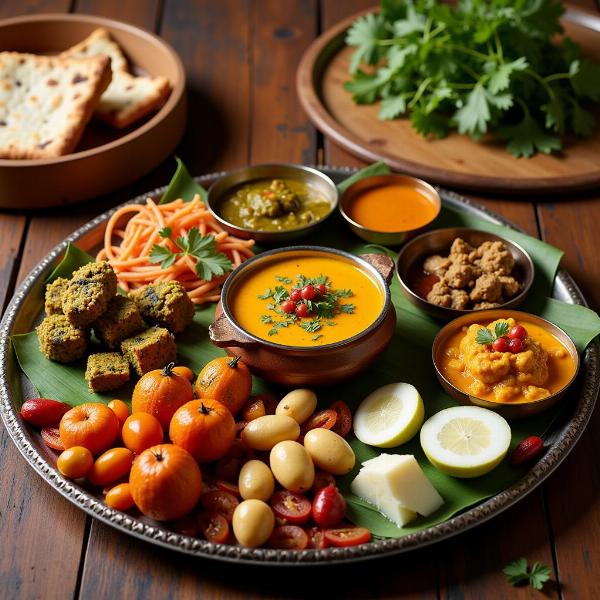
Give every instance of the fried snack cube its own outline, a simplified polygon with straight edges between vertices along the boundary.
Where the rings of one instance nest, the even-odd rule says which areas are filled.
[[[163,367],[171,362],[175,362],[177,350],[174,337],[167,329],[159,327],[152,327],[132,337],[125,340],[121,343],[121,350],[124,356],[134,368],[138,375],[142,375],[152,370],[158,369]]]
[[[53,314],[46,317],[42,323],[36,329],[40,350],[48,359],[63,363],[68,363],[77,360],[83,356],[87,348],[87,334],[85,330],[72,325],[64,315]]]
[[[118,295],[110,300],[106,312],[97,319],[93,324],[94,333],[102,343],[112,350],[119,348],[121,342],[147,327],[135,302],[124,296]]]
[[[182,331],[192,322],[194,314],[194,306],[184,287],[178,281],[167,281],[152,284],[131,292],[130,296],[136,303],[143,317],[152,323],[168,329],[173,333],[178,333]]]
[[[63,312],[70,322],[77,327],[86,327],[106,312],[110,300],[116,295],[117,287],[117,278],[111,266],[105,261],[88,263],[74,272],[72,277],[68,284],[62,303]]]
[[[100,392],[113,390],[120,387],[129,381],[130,376],[129,369],[129,365],[126,359],[118,352],[109,352],[92,354],[88,357],[85,378],[88,382],[88,386],[91,392]]]
[[[45,311],[47,315],[56,314],[63,314],[62,304],[64,295],[69,281],[65,278],[59,277],[51,283],[46,286],[45,297]]]

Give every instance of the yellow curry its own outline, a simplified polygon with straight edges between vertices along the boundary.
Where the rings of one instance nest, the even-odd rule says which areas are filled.
[[[287,256],[267,263],[248,272],[236,286],[230,306],[234,320],[246,331],[269,342],[289,346],[316,346],[338,342],[353,337],[368,328],[380,315],[384,305],[384,292],[375,278],[351,261],[342,257],[326,256],[300,256],[296,258]]]
[[[565,387],[573,377],[576,368],[574,360],[564,346],[552,333],[534,323],[526,322],[521,325],[526,328],[526,335],[519,346],[519,352],[503,351],[496,351],[491,345],[480,342],[482,328],[486,328],[492,338],[497,325],[507,323],[507,331],[518,326],[513,318],[494,321],[487,324],[475,324],[462,328],[449,337],[441,353],[440,366],[443,375],[456,387],[464,392],[481,399],[504,403],[522,403],[536,401],[555,393]]]

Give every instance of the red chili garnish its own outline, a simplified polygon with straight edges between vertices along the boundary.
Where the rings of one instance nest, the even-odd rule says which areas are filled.
[[[539,436],[529,436],[521,441],[515,448],[512,453],[510,459],[511,466],[519,466],[530,461],[539,456],[544,450],[544,441]]]

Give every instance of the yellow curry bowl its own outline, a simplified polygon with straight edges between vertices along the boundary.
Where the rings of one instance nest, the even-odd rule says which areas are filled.
[[[339,211],[353,232],[362,239],[371,243],[387,246],[400,245],[427,229],[435,220],[439,214],[442,205],[440,196],[436,189],[428,183],[415,177],[397,174],[390,174],[367,177],[359,180],[346,189],[339,200]],[[432,213],[425,223],[415,228],[410,228],[398,231],[383,231],[370,228],[360,223],[351,216],[353,202],[361,195],[372,190],[391,187],[409,188],[425,198],[432,205]],[[404,209],[400,205],[403,200],[400,193],[390,194],[389,199],[398,204],[396,214],[401,215]]]
[[[243,239],[253,239],[257,242],[265,244],[280,244],[307,236],[315,232],[332,214],[338,206],[338,192],[337,187],[330,177],[318,170],[307,166],[281,163],[283,164],[263,164],[244,167],[230,172],[213,183],[209,189],[206,201],[206,206],[213,216],[226,231]],[[245,185],[275,179],[289,180],[302,184],[305,188],[318,195],[330,205],[327,212],[314,221],[302,226],[281,230],[254,229],[234,224],[223,217],[222,212],[225,202]]]
[[[574,342],[560,327],[538,316],[526,312],[498,309],[492,309],[466,314],[451,321],[440,330],[433,343],[432,358],[438,380],[446,392],[461,404],[472,404],[492,410],[508,418],[522,418],[542,412],[557,403],[564,395],[576,379],[580,365],[580,358]],[[476,324],[484,326],[499,320],[511,320],[524,327],[533,341],[524,350],[531,349],[531,356],[527,357],[525,351],[512,356],[523,356],[523,361],[527,361],[536,353],[543,358],[543,353],[539,353],[540,347],[545,351],[548,368],[544,384],[538,382],[538,387],[531,385],[524,378],[521,383],[524,396],[503,400],[497,400],[496,390],[507,391],[502,385],[519,384],[519,377],[528,377],[518,368],[519,360],[511,361],[510,353],[505,351],[507,357],[492,351],[497,366],[504,360],[511,365],[511,371],[506,374],[506,379],[496,381],[496,386],[479,382],[465,366],[462,358],[465,348],[469,352],[468,344],[476,330],[469,331],[470,326]],[[480,361],[484,378],[492,371],[489,360],[486,364]],[[483,346],[480,341],[477,346],[480,357],[484,347],[491,352],[490,346]],[[524,399],[531,391],[533,396],[540,396],[530,400]],[[470,385],[478,386],[478,393],[468,389]],[[545,386],[547,395],[537,392]],[[516,379],[509,379],[516,369]]]
[[[213,344],[223,348],[230,354],[240,356],[254,374],[268,381],[287,386],[319,386],[332,384],[349,379],[373,364],[389,344],[395,331],[396,315],[389,288],[395,264],[389,257],[381,254],[365,254],[357,256],[335,249],[316,246],[291,246],[264,252],[245,262],[230,275],[223,286],[214,321],[209,328],[209,336]],[[330,278],[332,289],[351,288],[353,294],[342,301],[354,304],[353,314],[338,314],[332,318],[334,326],[325,319],[321,330],[309,333],[301,326],[310,319],[302,319],[281,328],[275,336],[268,333],[273,324],[263,325],[262,314],[272,315],[275,320],[283,319],[282,313],[274,314],[278,300],[260,299],[277,286],[287,286],[289,291],[301,274],[310,278],[325,274]],[[271,279],[274,274],[278,281],[272,284]],[[363,277],[365,288],[359,288]],[[340,275],[345,270],[347,277]]]

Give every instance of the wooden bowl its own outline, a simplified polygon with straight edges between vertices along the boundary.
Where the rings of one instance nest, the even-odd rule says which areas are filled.
[[[42,14],[12,18],[0,21],[0,49],[43,54],[56,54],[81,41],[99,26],[107,29],[126,54],[133,74],[164,75],[172,85],[171,93],[165,104],[155,113],[125,129],[117,130],[90,120],[75,152],[53,159],[0,159],[0,208],[27,209],[69,204],[107,193],[138,179],[162,162],[174,149],[183,134],[186,120],[185,74],[181,61],[173,49],[157,36],[140,28],[110,19],[87,15]]]
[[[438,380],[446,392],[461,404],[467,405],[472,404],[492,410],[508,418],[521,418],[533,415],[541,412],[556,404],[564,395],[576,378],[580,367],[580,358],[576,347],[569,335],[556,325],[536,315],[524,312],[498,309],[473,312],[456,319],[445,325],[439,332],[432,345],[432,358]],[[560,341],[575,363],[575,371],[570,381],[564,387],[553,394],[541,399],[529,402],[519,403],[504,403],[492,401],[475,397],[461,390],[450,382],[444,375],[439,366],[439,360],[441,349],[449,336],[461,328],[482,321],[493,321],[499,319],[506,319],[511,317],[522,324],[533,323],[545,329],[551,333]]]
[[[230,354],[240,356],[254,374],[268,381],[288,386],[321,386],[333,384],[348,379],[361,372],[376,360],[387,347],[395,331],[396,316],[389,289],[389,283],[393,275],[393,261],[383,254],[363,254],[358,257],[339,250],[316,246],[292,246],[262,253],[240,265],[228,278],[223,287],[214,322],[209,326],[209,337],[214,344],[225,349]],[[359,268],[369,273],[376,278],[385,294],[384,305],[377,319],[366,329],[353,337],[337,342],[314,347],[281,345],[261,339],[244,330],[235,320],[230,309],[229,298],[235,295],[241,278],[254,269],[286,255],[297,257],[302,255],[311,256],[324,254],[338,256],[351,261]]]
[[[402,292],[409,302],[422,310],[439,319],[448,320],[467,314],[480,312],[474,309],[462,310],[443,307],[430,302],[416,292],[411,285],[411,273],[420,266],[427,257],[436,254],[447,256],[451,245],[455,238],[461,238],[472,246],[478,246],[487,241],[502,241],[512,254],[515,261],[514,276],[522,284],[521,292],[497,308],[503,309],[516,308],[522,304],[526,298],[533,281],[535,273],[535,268],[530,256],[521,246],[512,241],[492,233],[466,228],[445,228],[434,230],[424,233],[408,242],[399,253],[396,265],[396,271]]]

